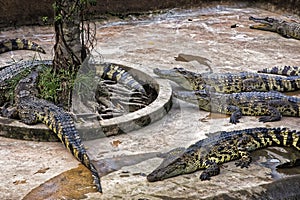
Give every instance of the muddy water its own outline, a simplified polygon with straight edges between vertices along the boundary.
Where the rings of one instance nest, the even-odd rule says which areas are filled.
[[[250,24],[249,16],[271,16],[286,19],[291,18],[299,21],[299,17],[284,13],[272,13],[261,9],[229,6],[216,6],[209,9],[182,10],[184,11],[172,10],[166,13],[141,19],[133,17],[124,21],[96,22],[97,36],[97,44],[93,53],[95,58],[114,63],[127,64],[133,63],[139,65],[141,70],[153,76],[152,69],[157,67],[165,69],[176,67],[183,67],[197,72],[201,72],[209,70],[207,65],[195,61],[185,62],[174,60],[179,54],[194,55],[209,60],[208,65],[216,72],[255,71],[262,68],[284,65],[300,65],[300,41],[284,38],[275,33],[253,30],[248,28]],[[256,117],[243,117],[238,125],[229,124],[229,119],[225,117],[207,117],[209,113],[200,111],[193,105],[174,99],[173,106],[169,114],[159,121],[144,128],[127,134],[85,142],[89,152],[95,160],[106,160],[114,157],[134,159],[117,166],[119,170],[102,177],[103,194],[93,193],[85,194],[91,199],[168,199],[172,198],[183,199],[211,198],[215,195],[223,195],[238,199],[245,199],[254,195],[259,195],[268,190],[266,185],[274,181],[272,174],[272,169],[260,163],[266,162],[266,155],[258,155],[251,166],[247,169],[240,169],[235,167],[233,162],[223,165],[220,175],[212,178],[208,183],[199,181],[199,172],[170,179],[162,182],[148,183],[143,175],[149,173],[160,164],[161,158],[146,157],[142,160],[135,162],[134,155],[143,155],[150,152],[166,152],[177,147],[187,146],[205,137],[207,133],[226,130],[232,130],[256,127],[271,127],[286,126],[294,129],[298,129],[299,118],[285,117],[281,122],[261,124]],[[2,199],[20,199],[41,184],[62,173],[73,168],[77,168],[78,163],[64,148],[60,143],[41,143],[26,141],[11,140],[0,138],[1,143],[0,154],[2,158],[0,168],[3,174],[0,178],[0,190]],[[1,55],[0,60],[1,65],[13,60],[39,58],[48,59],[53,57],[52,49],[54,44],[53,29],[49,27],[23,27],[18,29],[1,33],[1,38],[16,37],[31,39],[41,44],[46,49],[47,55],[39,55],[32,52],[18,51]],[[50,183],[57,189],[61,189],[59,181]],[[50,168],[44,173],[34,173],[45,168]],[[113,145],[115,141],[119,141],[117,145]],[[83,194],[78,194],[79,199]],[[40,197],[44,194],[39,192]],[[86,187],[91,186],[87,183]]]

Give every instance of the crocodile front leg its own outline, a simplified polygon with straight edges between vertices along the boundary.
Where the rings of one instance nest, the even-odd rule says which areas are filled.
[[[202,172],[199,178],[202,180],[200,181],[209,180],[211,176],[215,176],[219,174],[220,172],[220,168],[218,164],[214,161],[209,160],[207,161],[206,162],[207,168]]]
[[[17,119],[18,117],[18,111],[16,107],[14,107],[10,106],[10,103],[8,102],[6,102],[3,106],[1,110],[1,116],[13,119]]]
[[[235,164],[238,168],[239,165],[241,168],[248,168],[252,160],[252,159],[248,150],[249,148],[253,143],[253,138],[251,136],[247,135],[243,135],[242,137],[238,139],[237,145],[238,149],[238,153],[240,157],[240,159],[239,160],[235,162]]]
[[[242,112],[240,108],[236,106],[232,105],[227,105],[224,110],[224,113],[227,114],[231,114],[229,122],[233,124],[239,123],[239,120],[242,116]]]

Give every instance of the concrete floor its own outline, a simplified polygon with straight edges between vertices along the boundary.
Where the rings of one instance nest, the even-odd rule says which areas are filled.
[[[190,70],[201,72],[207,70],[207,66],[194,62],[179,62],[174,59],[179,53],[201,56],[210,60],[209,64],[215,72],[255,71],[262,68],[285,65],[300,65],[300,40],[286,39],[275,33],[253,30],[248,28],[250,24],[249,16],[270,16],[287,19],[287,17],[300,21],[298,16],[291,16],[287,13],[276,13],[254,8],[235,7],[228,5],[194,10],[173,10],[158,16],[152,16],[150,20],[140,20],[133,17],[129,20],[97,23],[97,45],[94,54],[96,59],[128,65],[132,64],[139,65],[141,70],[153,76],[152,69],[156,67],[166,69],[177,67],[184,67]],[[210,182],[202,182],[198,179],[200,172],[177,177],[160,182],[151,183],[147,182],[144,174],[148,174],[158,166],[163,159],[156,157],[156,152],[166,152],[177,147],[186,147],[201,139],[205,138],[207,134],[218,131],[233,130],[256,127],[272,127],[285,126],[294,129],[298,128],[299,118],[283,117],[283,121],[261,124],[256,117],[243,117],[238,125],[229,124],[229,118],[225,116],[214,115],[198,110],[196,106],[174,99],[174,105],[170,112],[161,120],[139,130],[121,135],[84,142],[94,160],[107,159],[118,160],[127,159],[130,164],[123,163],[121,169],[102,177],[103,194],[92,192],[85,195],[90,199],[205,199],[224,194],[232,198],[243,199],[258,196],[267,189],[262,186],[275,180],[271,176],[272,170],[260,164],[266,161],[266,157],[258,155],[251,166],[247,169],[236,168],[233,162],[223,165],[220,175],[212,178]],[[0,199],[23,199],[32,189],[37,188],[36,198],[45,199],[65,199],[80,198],[81,196],[69,196],[73,192],[70,188],[66,193],[59,193],[60,183],[51,183],[50,179],[67,171],[78,167],[78,163],[61,143],[23,141],[4,138],[0,138],[0,167],[2,174],[0,178]],[[23,27],[15,30],[1,32],[0,39],[5,38],[23,37],[34,40],[44,47],[49,54],[40,56],[46,59],[52,58],[52,47],[54,42],[53,29],[48,27]],[[25,59],[32,58],[35,54],[31,52],[19,52],[2,54],[0,60],[2,66],[13,57],[15,59]],[[48,191],[39,190],[38,186],[44,182]],[[229,28],[236,23],[238,28]],[[299,175],[299,170],[294,173]],[[86,179],[91,180],[87,175]]]

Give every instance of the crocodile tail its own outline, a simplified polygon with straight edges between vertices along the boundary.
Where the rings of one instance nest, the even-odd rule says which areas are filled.
[[[102,68],[103,66],[103,71],[101,77],[105,79],[108,79],[116,81],[122,84],[123,84],[129,88],[136,90],[144,94],[146,94],[146,92],[143,86],[130,75],[126,70],[119,66],[114,64],[108,63],[106,63],[101,65]]]
[[[95,167],[91,162],[89,157],[84,146],[81,141],[81,139],[72,119],[71,116],[61,110],[61,108],[57,107],[56,106],[57,112],[53,113],[47,112],[49,113],[48,117],[43,120],[46,125],[52,130],[54,131],[65,146],[73,155],[73,156],[89,169],[91,171],[93,179],[98,191],[102,192],[101,184],[100,182],[100,178],[96,168]]]
[[[278,67],[280,66],[276,66],[272,68],[265,68],[261,70],[258,71],[258,73],[263,73],[272,74],[288,76],[299,76],[300,74],[300,67],[296,66],[284,66]]]
[[[0,41],[0,53],[4,53],[9,51],[20,50],[30,50],[39,52],[44,54],[46,53],[45,51],[41,46],[34,42],[29,40],[16,38],[17,39],[7,39]]]

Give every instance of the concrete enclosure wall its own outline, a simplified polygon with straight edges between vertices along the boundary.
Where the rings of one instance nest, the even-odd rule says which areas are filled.
[[[38,0],[40,1],[32,0],[2,0],[0,3],[0,28],[7,27],[11,27],[23,25],[30,25],[43,24],[43,19],[47,18],[50,22],[53,18],[53,10],[52,5],[56,0]],[[205,0],[163,0],[165,1],[157,0],[126,0],[128,1],[120,0],[97,0],[97,5],[93,8],[93,12],[97,18],[105,14],[122,14],[146,12],[146,11],[155,10],[178,7],[183,7],[187,8],[199,6],[205,6],[211,3],[213,1]],[[262,4],[265,8],[287,10],[300,15],[300,0],[273,0],[269,1],[263,0],[256,0],[252,1],[244,1],[253,4],[257,3],[261,6]],[[243,1],[229,0],[226,2],[233,2],[238,3]],[[217,2],[224,3],[225,1],[214,1]]]

